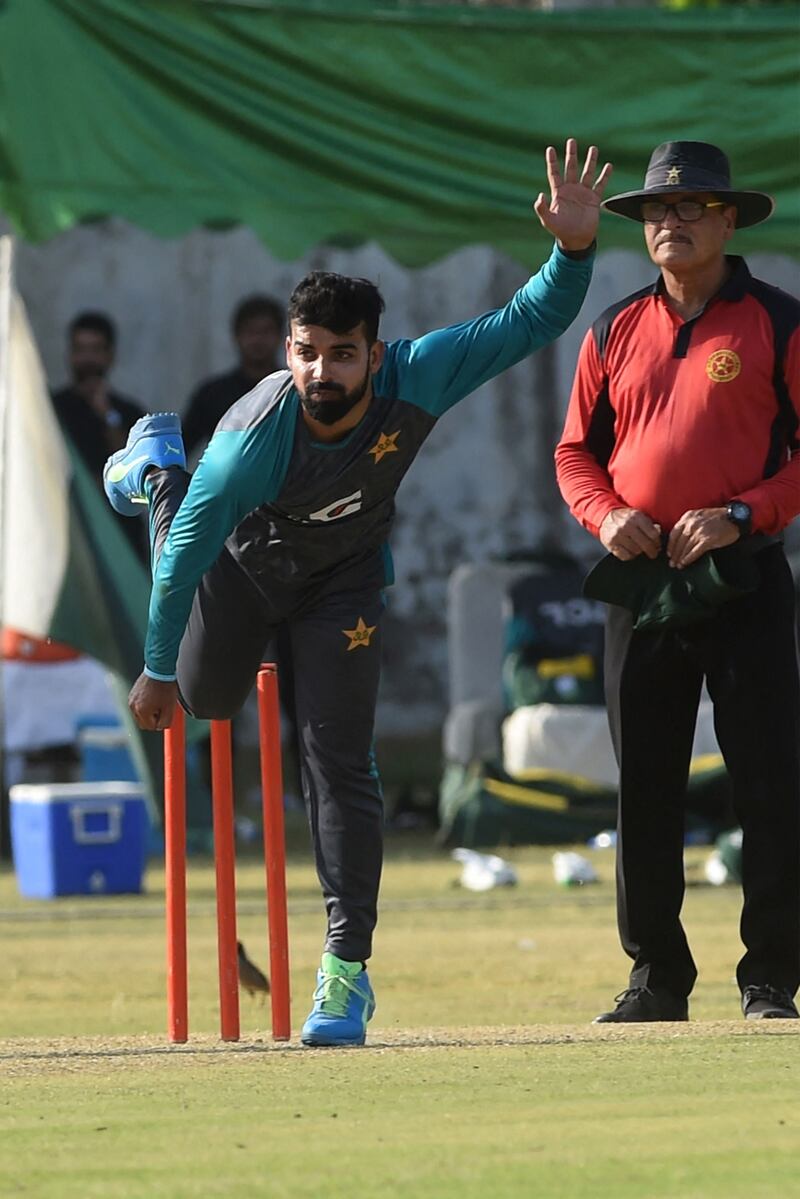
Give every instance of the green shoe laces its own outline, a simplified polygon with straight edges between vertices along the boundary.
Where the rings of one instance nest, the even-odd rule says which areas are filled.
[[[357,984],[357,979],[363,972],[360,963],[346,962],[327,952],[322,957],[320,972],[322,976],[314,995],[314,1001],[325,1014],[346,1018],[349,995],[353,993],[361,1000],[367,1000],[367,994]]]

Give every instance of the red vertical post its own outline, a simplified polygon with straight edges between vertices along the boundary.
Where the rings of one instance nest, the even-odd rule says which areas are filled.
[[[187,939],[186,910],[186,797],[185,774],[185,723],[183,709],[178,705],[170,727],[164,731],[164,806],[167,984],[168,1033],[170,1042],[186,1043],[188,1036]]]
[[[212,797],[216,886],[220,1020],[221,1037],[225,1041],[237,1041],[240,1033],[236,917],[233,779],[230,721],[212,720],[211,728]]]
[[[290,1039],[291,1026],[284,817],[279,704],[277,671],[275,664],[263,664],[257,678],[265,861],[267,894],[273,1040],[281,1041]]]

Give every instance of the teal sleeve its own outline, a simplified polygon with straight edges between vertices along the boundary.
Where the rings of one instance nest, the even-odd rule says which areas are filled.
[[[554,245],[550,258],[504,307],[467,322],[435,331],[416,339],[389,343],[383,365],[376,378],[375,389],[379,394],[394,395],[418,406],[437,417],[486,382],[561,335],[576,317],[582,305],[592,274],[593,256],[579,260],[569,258]]]
[[[194,595],[201,578],[218,557],[228,536],[248,513],[277,497],[288,469],[294,434],[294,405],[289,405],[268,424],[245,430],[223,430],[214,434],[193,476],[186,495],[172,523],[154,574],[145,647],[145,672],[156,679],[174,679],[178,650],[189,616]]]

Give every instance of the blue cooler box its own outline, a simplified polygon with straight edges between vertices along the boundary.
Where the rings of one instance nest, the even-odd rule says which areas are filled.
[[[148,814],[141,784],[119,781],[110,782],[55,784],[17,784],[10,788],[10,822],[13,856],[19,891],[25,898],[53,898],[60,895],[141,893],[148,838]]]

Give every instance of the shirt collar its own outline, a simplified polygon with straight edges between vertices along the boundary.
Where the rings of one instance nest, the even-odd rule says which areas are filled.
[[[743,258],[736,255],[725,255],[726,261],[730,269],[730,274],[718,292],[709,300],[707,305],[719,299],[735,302],[742,300],[748,292],[751,279],[749,270]],[[659,274],[651,289],[651,294],[658,297],[664,296],[664,289],[663,277]]]

